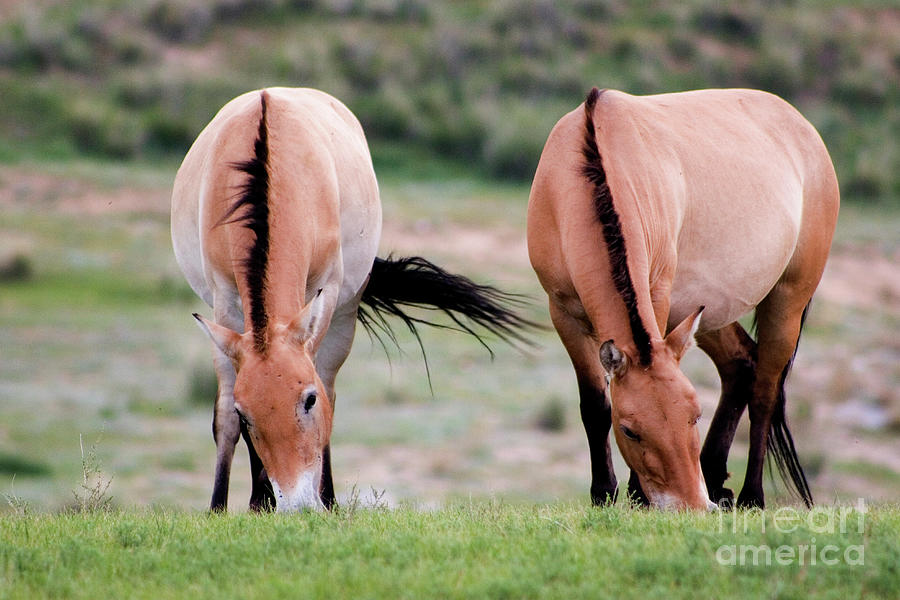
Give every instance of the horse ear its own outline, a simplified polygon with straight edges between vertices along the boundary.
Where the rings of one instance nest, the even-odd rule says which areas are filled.
[[[206,319],[195,312],[193,315],[201,328],[208,336],[219,350],[234,361],[238,361],[240,356],[240,345],[241,335],[228,328]]]
[[[607,340],[601,345],[599,354],[601,362],[604,368],[611,377],[621,377],[627,369],[628,365],[628,360],[627,356],[617,348],[612,340]]]
[[[699,326],[701,315],[705,307],[701,305],[697,310],[686,318],[666,336],[665,342],[675,355],[676,359],[680,360],[683,355],[691,345],[693,338]]]
[[[293,320],[289,326],[289,335],[297,344],[303,345],[312,341],[316,346],[327,325],[325,317],[325,297],[321,288],[320,288],[313,299],[304,307],[299,315]]]

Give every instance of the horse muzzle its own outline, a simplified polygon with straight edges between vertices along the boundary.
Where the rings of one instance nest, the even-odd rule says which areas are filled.
[[[324,509],[319,492],[319,485],[321,477],[321,468],[314,468],[300,473],[292,485],[282,487],[276,480],[271,481],[276,503],[276,512],[296,512],[304,510],[319,510]]]

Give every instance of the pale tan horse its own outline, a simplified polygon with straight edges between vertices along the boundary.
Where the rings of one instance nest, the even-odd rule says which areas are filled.
[[[622,455],[633,472],[628,486],[633,495],[656,506],[706,508],[734,497],[723,485],[728,476],[726,461],[738,422],[748,404],[751,423],[749,461],[738,505],[763,506],[762,468],[768,445],[781,471],[807,504],[813,502],[785,420],[784,381],[794,356],[806,310],[823,271],[837,219],[840,195],[833,166],[819,134],[794,108],[774,95],[752,90],[709,90],[641,97],[594,88],[583,105],[561,118],[550,134],[535,175],[528,210],[528,243],[531,262],[549,298],[551,318],[574,364],[592,464],[591,496],[595,504],[614,500],[617,488],[607,437],[611,425]],[[701,413],[695,391],[678,366],[693,336],[715,363],[722,382],[722,396],[701,452],[697,423]],[[736,320],[755,308],[757,336],[755,342]]]
[[[382,222],[379,191],[361,124],[343,104],[325,93],[309,89],[274,88],[245,94],[229,102],[200,134],[178,170],[172,198],[172,238],[177,261],[194,291],[213,308],[213,321],[194,315],[214,343],[214,362],[219,384],[213,422],[217,454],[211,509],[226,508],[231,464],[236,443],[242,434],[250,452],[253,487],[251,508],[275,507],[279,510],[330,507],[334,500],[329,444],[335,399],[335,377],[350,351],[357,319],[392,336],[384,315],[398,316],[415,332],[415,323],[428,322],[404,313],[403,305],[443,310],[462,328],[474,334],[462,317],[502,337],[518,337],[515,329],[527,324],[506,307],[513,297],[446,272],[422,258],[376,259]]]

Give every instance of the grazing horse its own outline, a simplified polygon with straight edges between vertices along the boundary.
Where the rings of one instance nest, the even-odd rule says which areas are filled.
[[[531,262],[548,297],[551,319],[574,365],[592,465],[591,497],[596,504],[615,500],[617,489],[608,439],[610,426],[631,473],[628,491],[640,501],[664,508],[713,508],[713,502],[734,500],[725,487],[727,456],[744,409],[749,406],[750,448],[745,482],[737,501],[740,506],[764,506],[762,472],[767,446],[784,478],[809,506],[813,501],[785,419],[784,383],[793,359],[806,311],[825,266],[838,214],[839,194],[834,168],[819,134],[791,105],[771,94],[749,90],[708,90],[640,97],[594,87],[583,104],[560,119],[549,136],[536,171],[528,208],[528,245]],[[678,366],[693,337],[712,359],[721,377],[721,398],[701,452],[697,424],[701,412],[695,391]],[[737,321],[755,308],[756,341]]]
[[[376,259],[381,229],[381,210],[377,184],[364,134],[359,122],[343,104],[325,93],[309,89],[274,88],[245,94],[229,102],[200,134],[178,170],[172,197],[172,236],[176,259],[194,292],[213,308],[213,321],[194,315],[213,343],[215,368],[219,386],[212,423],[217,454],[211,509],[225,510],[235,444],[242,435],[249,449],[252,481],[251,508],[284,510],[330,507],[334,502],[329,443],[335,399],[335,377],[350,351],[358,318],[370,331],[393,334],[385,316],[400,317],[418,338],[415,325],[430,322],[403,312],[409,305],[442,311],[484,343],[470,325],[477,324],[504,339],[521,338],[516,330],[527,323],[510,309],[517,298],[445,271],[422,258]]]

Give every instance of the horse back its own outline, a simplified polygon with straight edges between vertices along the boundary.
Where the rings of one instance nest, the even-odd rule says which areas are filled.
[[[377,187],[362,128],[347,108],[329,95],[310,89],[269,88],[267,93],[269,212],[271,243],[269,261],[280,269],[277,281],[309,291],[336,279],[341,285],[341,299],[354,296],[363,284],[377,248],[381,215]],[[237,166],[252,158],[261,116],[259,92],[249,92],[229,102],[203,130],[188,153],[178,173],[173,194],[173,240],[178,261],[195,291],[211,305],[214,288],[225,286],[240,291],[243,279],[239,273],[255,234],[228,215],[248,178]]]
[[[838,200],[837,183],[829,154],[815,128],[788,103],[772,94],[751,90],[708,90],[640,98],[624,97],[597,128],[607,127],[610,137],[602,142],[610,155],[609,178],[614,197],[619,190],[622,204],[639,206],[638,217],[648,223],[651,283],[671,287],[668,328],[680,322],[700,305],[706,305],[702,329],[714,329],[726,325],[754,308],[787,275],[819,280],[836,221]],[[632,147],[632,158],[615,152],[616,146]],[[667,278],[675,263],[671,283]],[[631,121],[626,132],[620,126]]]
[[[833,167],[821,139],[810,124],[786,102],[770,94],[748,90],[711,90],[640,97],[609,90],[601,92],[594,109],[596,141],[628,252],[628,262],[643,315],[660,308],[669,314],[656,314],[661,330],[679,322],[701,305],[706,305],[701,328],[714,328],[733,321],[758,303],[793,263],[800,239],[826,236],[829,243],[836,218],[837,196]],[[549,137],[537,169],[529,205],[529,245],[533,266],[552,298],[577,296],[591,315],[610,311],[609,267],[595,250],[603,245],[587,182],[581,170],[585,121],[583,104],[560,120]]]

